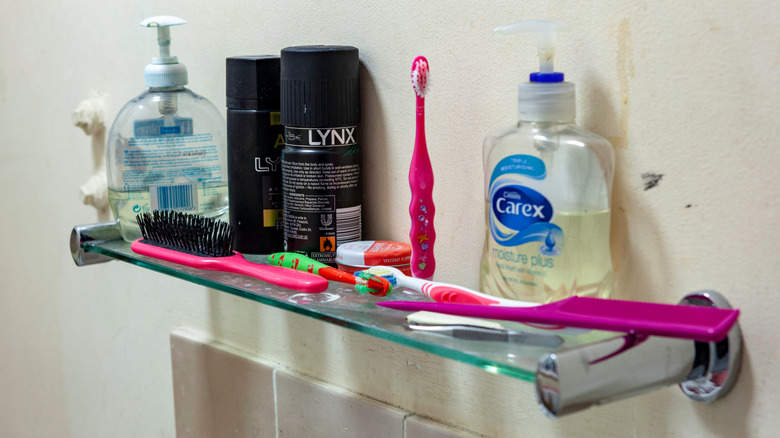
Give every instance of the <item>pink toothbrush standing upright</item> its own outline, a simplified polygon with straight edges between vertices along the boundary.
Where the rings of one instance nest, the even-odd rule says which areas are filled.
[[[412,257],[410,262],[413,278],[432,279],[435,268],[435,261],[433,250],[435,239],[435,233],[433,221],[435,210],[432,195],[434,176],[426,145],[424,115],[425,95],[428,88],[429,70],[427,59],[419,55],[413,62],[411,73],[412,83],[416,98],[416,131],[415,144],[410,166],[409,179],[411,191],[411,201],[409,209],[411,220],[410,236],[412,247]]]

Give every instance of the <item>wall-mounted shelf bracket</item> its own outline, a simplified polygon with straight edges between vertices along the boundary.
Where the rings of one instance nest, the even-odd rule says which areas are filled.
[[[549,416],[556,417],[582,410],[594,405],[602,404],[640,394],[677,383],[685,395],[698,402],[712,402],[727,395],[735,383],[739,374],[742,355],[742,342],[740,326],[737,322],[724,340],[717,342],[699,342],[672,338],[626,335],[543,355],[537,366],[535,385],[538,401],[543,409]],[[713,291],[702,291],[686,295],[679,304],[732,308],[720,293]]]
[[[115,221],[75,226],[71,232],[70,241],[70,249],[73,259],[77,266],[84,266],[111,261],[113,258],[99,253],[86,250],[83,245],[89,241],[96,244],[105,241],[121,239],[120,232]]]

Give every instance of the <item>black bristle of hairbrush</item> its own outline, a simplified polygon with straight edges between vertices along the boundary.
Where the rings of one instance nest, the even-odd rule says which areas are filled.
[[[234,254],[233,249],[234,231],[232,226],[226,222],[195,215],[172,211],[162,211],[156,210],[151,213],[140,213],[136,218],[140,228],[144,243],[195,255],[205,257],[227,257]]]

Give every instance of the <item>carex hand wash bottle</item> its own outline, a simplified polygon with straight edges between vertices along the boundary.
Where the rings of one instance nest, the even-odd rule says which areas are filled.
[[[138,213],[159,210],[182,211],[217,218],[226,214],[228,206],[226,131],[224,118],[210,101],[186,88],[188,81],[187,68],[171,55],[170,27],[186,23],[183,19],[169,16],[157,16],[141,21],[140,26],[156,28],[159,53],[145,69],[144,78],[148,89],[130,101],[120,110],[110,130],[107,143],[107,169],[109,201],[124,240],[131,241],[142,237],[135,219]]]
[[[614,162],[613,148],[606,139],[575,126],[575,85],[564,80],[564,74],[553,70],[556,34],[565,28],[557,21],[535,20],[499,27],[495,33],[533,32],[537,34],[540,71],[530,75],[530,81],[519,85],[518,102],[519,121],[515,127],[490,133],[484,142],[486,237],[480,270],[481,290],[493,295],[526,301],[549,302],[575,295],[607,298],[613,290],[612,262],[609,247],[611,190]]]

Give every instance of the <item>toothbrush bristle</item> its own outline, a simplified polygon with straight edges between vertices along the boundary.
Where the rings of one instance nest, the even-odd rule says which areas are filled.
[[[392,290],[392,286],[389,280],[383,277],[371,274],[366,271],[360,271],[354,274],[355,276],[362,280],[356,286],[357,290],[362,293],[368,292],[373,295],[380,296],[386,296]]]
[[[417,96],[424,97],[428,89],[430,74],[428,63],[426,57],[420,56],[414,60],[411,73],[411,77],[413,88]]]
[[[372,275],[368,280],[368,287],[372,290],[371,294],[379,296],[385,296],[391,292],[392,287],[389,281],[385,278]]]

